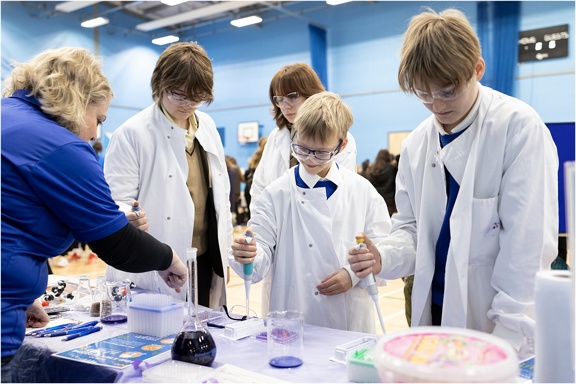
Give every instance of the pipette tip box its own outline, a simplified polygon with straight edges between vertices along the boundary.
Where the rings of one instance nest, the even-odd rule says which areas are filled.
[[[138,333],[158,337],[164,337],[178,332],[182,327],[184,318],[184,314],[182,304],[174,303],[171,296],[160,294],[147,294],[132,295],[132,301],[128,306],[128,327],[130,332]]]

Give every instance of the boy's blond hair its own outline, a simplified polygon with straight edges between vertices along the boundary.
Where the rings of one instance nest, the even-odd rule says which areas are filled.
[[[476,64],[481,57],[481,49],[479,40],[472,27],[463,13],[455,9],[448,9],[438,13],[428,8],[427,11],[413,17],[406,32],[401,52],[401,59],[398,74],[398,80],[403,92],[414,92],[415,87],[423,91],[430,92],[430,85],[445,86],[456,85],[456,89],[460,89],[471,79],[474,74]]]
[[[341,99],[338,95],[330,92],[322,92],[311,96],[301,105],[299,109],[293,125],[299,136],[311,139],[315,141],[324,143],[331,139],[335,133],[342,140],[346,138],[349,129],[353,123],[353,116],[351,110]]]

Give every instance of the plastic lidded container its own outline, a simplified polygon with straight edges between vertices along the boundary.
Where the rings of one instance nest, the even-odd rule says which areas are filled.
[[[388,334],[380,338],[374,350],[373,361],[382,382],[387,383],[428,382],[460,383],[489,382],[515,382],[519,372],[519,364],[516,351],[504,340],[489,334],[473,330],[448,327],[417,327]]]

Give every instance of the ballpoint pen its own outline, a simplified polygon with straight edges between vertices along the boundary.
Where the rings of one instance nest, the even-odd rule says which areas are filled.
[[[65,337],[62,341],[67,341],[72,340],[76,338],[81,337],[100,331],[103,328],[100,326],[96,326],[91,328],[90,328],[82,332],[71,334]]]
[[[84,332],[90,330],[94,328],[93,326],[88,326],[88,327],[73,329],[67,329],[63,330],[55,331],[41,335],[41,337],[56,337],[75,334]]]
[[[42,329],[35,330],[26,334],[26,336],[35,336],[36,334],[48,332],[58,330],[69,327],[70,327],[78,325],[74,323],[65,323],[67,324],[62,324],[60,325]]]
[[[69,334],[81,332],[93,327],[98,324],[99,321],[91,321],[86,323],[77,325],[72,327],[68,327],[63,329],[44,332],[35,337],[54,337],[61,336]]]

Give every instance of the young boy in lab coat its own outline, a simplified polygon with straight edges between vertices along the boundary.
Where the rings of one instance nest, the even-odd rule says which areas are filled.
[[[414,274],[412,297],[412,326],[437,325],[475,329],[502,337],[523,353],[530,354],[535,330],[533,291],[536,271],[547,269],[557,253],[558,212],[557,199],[557,152],[549,131],[537,114],[529,105],[479,84],[485,69],[478,39],[465,16],[457,10],[447,10],[439,14],[431,11],[415,16],[408,27],[403,44],[398,79],[403,90],[413,94],[433,113],[403,141],[396,187],[397,214],[393,217],[391,236],[380,242],[366,237],[368,249],[350,250],[349,262],[359,278],[373,272],[381,277],[392,279]]]
[[[386,204],[381,196],[365,178],[337,164],[332,159],[347,146],[347,133],[353,121],[352,113],[336,94],[323,92],[312,96],[303,103],[294,122],[291,146],[294,156],[301,162],[267,187],[255,205],[248,226],[253,231],[255,240],[248,244],[243,237],[235,238],[228,255],[230,266],[243,278],[243,264],[254,262],[252,282],[258,282],[271,273],[270,310],[300,310],[306,323],[337,329],[375,333],[374,305],[361,280],[352,273],[347,262],[347,249],[354,244],[356,234],[363,230],[372,238],[383,240],[390,231],[390,221]]]

